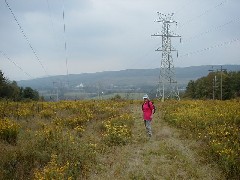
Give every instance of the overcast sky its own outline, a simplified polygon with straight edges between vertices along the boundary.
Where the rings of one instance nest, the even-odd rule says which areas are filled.
[[[154,50],[161,46],[161,37],[152,37],[151,35],[157,33],[161,34],[162,24],[154,21],[158,19],[158,12],[168,14],[175,13],[173,19],[178,22],[178,26],[172,25],[171,30],[182,37],[181,44],[179,38],[172,38],[172,46],[178,50],[178,59],[175,52],[173,52],[173,59],[175,67],[183,67],[203,65],[211,65],[240,64],[240,0],[67,0],[1,0],[0,5],[0,68],[8,79],[13,80],[19,80],[58,75],[74,74],[131,69],[140,69],[159,68],[161,61],[161,53]]]

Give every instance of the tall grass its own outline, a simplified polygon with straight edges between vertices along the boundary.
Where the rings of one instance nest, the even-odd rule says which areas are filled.
[[[240,142],[239,138],[240,132],[240,104],[239,100],[233,100],[229,101],[182,101],[176,102],[170,101],[165,103],[164,108],[164,119],[168,122],[175,126],[184,130],[185,134],[189,137],[193,137],[205,143],[208,151],[208,156],[212,157],[218,162],[229,178],[235,178],[240,177]]]
[[[102,151],[104,146],[121,145],[128,143],[131,138],[131,124],[132,117],[129,113],[127,114],[128,109],[124,108],[127,104],[123,102],[99,101],[73,101],[51,103],[41,102],[43,103],[29,102],[24,103],[4,102],[0,102],[0,109],[5,109],[0,112],[1,117],[8,118],[12,120],[1,120],[0,123],[0,179],[64,179],[73,178],[71,179],[87,178],[96,165],[96,155],[97,151]],[[93,123],[98,124],[96,128],[96,132],[99,139],[96,141],[90,140],[89,136],[84,136],[90,132],[89,127]],[[106,125],[108,122],[111,126]]]
[[[199,168],[198,162],[188,147],[172,134],[176,133],[167,125],[163,128],[162,114],[167,122],[180,129],[185,129],[187,140],[193,138],[206,144],[208,155],[215,157],[224,169],[229,178],[238,176],[239,159],[235,155],[239,155],[239,140],[237,136],[239,132],[239,101],[195,101],[167,102],[163,103],[156,102],[157,110],[153,120],[153,138],[149,140],[145,133],[145,129],[141,115],[141,101],[124,101],[120,99],[117,100],[62,101],[58,102],[27,102],[23,103],[9,102],[0,102],[0,115],[1,119],[0,128],[0,179],[113,179],[158,179],[162,177],[166,179],[183,178],[187,179],[191,178],[212,177],[209,175],[205,175],[204,164]],[[3,133],[2,129],[8,130]]]

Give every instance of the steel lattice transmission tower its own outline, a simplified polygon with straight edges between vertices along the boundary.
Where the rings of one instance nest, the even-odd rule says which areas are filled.
[[[158,12],[159,19],[156,22],[162,23],[162,29],[161,34],[157,33],[151,36],[161,36],[162,38],[162,47],[157,48],[155,51],[161,51],[162,53],[162,57],[160,69],[159,82],[156,96],[163,101],[166,99],[174,98],[180,100],[178,88],[176,79],[175,78],[175,73],[172,54],[173,51],[177,51],[178,50],[174,49],[171,43],[171,39],[174,37],[181,37],[181,36],[174,34],[171,30],[171,25],[173,24],[177,25],[177,22],[173,20],[173,14],[168,14],[166,15]],[[178,57],[178,52],[177,55]]]

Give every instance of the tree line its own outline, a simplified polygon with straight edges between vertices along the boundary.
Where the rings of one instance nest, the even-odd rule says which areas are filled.
[[[211,72],[206,76],[198,79],[194,81],[194,80],[189,81],[187,85],[186,90],[182,95],[183,98],[198,99],[213,99],[226,100],[235,98],[240,97],[240,71],[236,72],[219,71],[215,72]],[[33,100],[38,100],[41,98],[37,90],[33,90],[31,87],[27,87],[23,88],[18,86],[16,81],[9,81],[5,76],[4,78],[4,74],[0,69],[0,99],[10,99],[14,101]]]
[[[184,94],[184,98],[199,99],[211,99],[226,100],[235,98],[240,97],[240,71],[236,72],[218,71],[216,72],[210,72],[206,77],[202,77],[194,81],[193,80],[189,81],[188,86],[187,84],[186,90]]]
[[[3,99],[10,99],[14,101],[32,100],[39,100],[40,98],[38,91],[34,90],[30,87],[24,87],[26,88],[20,87],[18,86],[16,81],[9,81],[5,76],[4,78],[4,74],[0,69],[0,98]]]

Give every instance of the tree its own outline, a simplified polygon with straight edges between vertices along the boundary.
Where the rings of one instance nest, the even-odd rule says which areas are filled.
[[[34,90],[30,87],[26,87],[23,91],[23,98],[26,99],[39,100],[39,93],[35,90]]]
[[[9,81],[6,77],[5,79],[4,75],[0,69],[0,96],[1,98],[5,98],[14,100],[18,100],[20,91],[19,92],[19,88],[16,82],[17,81],[10,82],[12,81]]]
[[[12,100],[16,101],[20,100],[20,90],[19,86],[18,86],[16,81],[13,81],[13,82],[9,84],[10,90],[10,96]]]
[[[232,93],[232,97],[240,97],[240,71],[238,72],[230,72],[229,75],[229,79],[231,82],[231,88],[233,92]]]
[[[5,77],[1,70],[0,71],[0,98],[4,98],[9,99],[16,101],[22,100],[24,99],[39,100],[39,95],[38,91],[34,90],[33,89],[29,87],[23,88],[18,86],[16,81],[11,82]]]
[[[6,86],[6,77],[5,79],[4,75],[0,69],[0,97],[3,98],[7,95],[5,95],[6,93],[6,88],[5,90]]]
[[[209,73],[206,77],[202,77],[198,79],[195,81],[191,80],[188,84],[185,91],[184,96],[185,97],[196,99],[214,99],[221,99],[221,90],[222,92],[222,99],[225,100],[240,97],[240,71],[238,72],[213,72]],[[222,80],[222,85],[221,83]]]
[[[196,93],[195,95],[196,91],[195,82],[192,80],[190,80],[186,88],[186,90],[184,96],[185,97],[187,97],[195,99],[196,97]]]
[[[224,77],[223,80],[223,85],[222,90],[223,92],[222,99],[225,100],[233,98],[234,94],[234,89],[232,88],[233,80],[231,76],[231,75],[226,73],[223,77]]]

